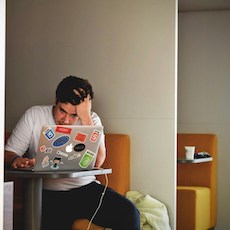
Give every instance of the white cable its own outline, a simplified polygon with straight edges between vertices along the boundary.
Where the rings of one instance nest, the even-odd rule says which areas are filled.
[[[88,230],[90,230],[90,227],[94,218],[96,215],[102,204],[105,193],[108,186],[108,178],[107,174],[104,174],[105,176],[106,183],[103,191],[101,195],[100,200],[98,206],[95,211],[89,222],[87,229]]]

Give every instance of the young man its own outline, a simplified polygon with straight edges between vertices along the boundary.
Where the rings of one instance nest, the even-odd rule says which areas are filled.
[[[101,125],[101,121],[97,114],[91,111],[92,101],[94,96],[92,88],[88,81],[74,76],[70,76],[63,79],[59,84],[56,90],[56,101],[55,105],[41,106],[34,106],[27,110],[18,122],[6,144],[5,149],[5,163],[8,167],[15,168],[29,167],[34,165],[35,161],[34,157],[37,149],[41,129],[44,124],[73,125]],[[74,178],[45,179],[43,185],[43,203],[42,230],[52,229],[61,230],[70,230],[72,225],[75,220],[81,218],[90,220],[98,206],[99,200],[104,189],[104,185],[98,184],[95,180],[95,176],[86,176],[88,177]],[[103,199],[103,203],[93,221],[95,224],[117,230],[140,230],[140,220],[139,213],[135,206],[127,199],[111,189],[107,189]],[[100,167],[105,160],[106,154],[104,139],[103,133],[96,161],[96,167]],[[28,159],[22,156],[27,152]]]

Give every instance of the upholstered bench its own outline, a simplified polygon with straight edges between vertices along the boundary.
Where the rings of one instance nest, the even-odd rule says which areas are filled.
[[[210,194],[210,188],[205,187],[193,186],[178,186],[177,189],[177,199],[178,207],[177,211],[178,225],[181,227],[178,229],[193,229],[202,230],[209,229],[210,225],[210,203],[211,199]],[[187,213],[187,215],[184,214]]]

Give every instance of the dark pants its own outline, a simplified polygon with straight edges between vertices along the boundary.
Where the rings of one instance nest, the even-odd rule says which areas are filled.
[[[98,206],[101,195],[105,187],[95,182],[93,182],[85,186],[67,191],[57,191],[43,190],[42,230],[48,230],[52,229],[59,230],[71,230],[73,222],[77,219],[86,219],[90,220]],[[98,212],[93,221],[95,224],[115,230],[140,230],[140,218],[139,213],[133,203],[123,196],[117,193],[111,189],[107,187],[102,204]]]

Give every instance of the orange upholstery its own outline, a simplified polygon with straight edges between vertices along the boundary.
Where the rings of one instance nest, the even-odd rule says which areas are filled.
[[[102,166],[104,168],[112,168],[112,174],[108,174],[109,183],[109,187],[113,189],[119,193],[123,195],[130,189],[130,140],[128,135],[122,134],[106,134],[105,139],[107,154],[106,160]],[[23,180],[16,180],[16,194],[21,198],[14,201],[17,202],[13,205],[20,207],[20,211],[15,212],[15,218],[22,220],[23,218],[17,217],[22,214],[22,199],[23,192],[21,184]],[[72,230],[86,230],[89,222],[88,220],[77,220],[73,223]],[[102,227],[92,224],[90,230],[105,230]],[[105,176],[104,175],[96,177],[103,185],[105,182]],[[20,223],[18,223],[15,229],[22,230]],[[10,136],[8,133],[6,137]],[[15,181],[15,179],[11,178]]]
[[[211,201],[210,196],[210,189],[206,187],[194,186],[178,186],[177,191],[177,204],[181,208],[177,209],[177,215],[180,217],[181,213],[182,213],[181,210],[183,210],[183,215],[182,217],[177,219],[178,221],[178,226],[180,226],[176,229],[183,229],[190,230],[195,229],[204,230],[209,228],[210,224],[210,205]],[[188,215],[184,215],[186,213]]]
[[[185,158],[185,153],[184,146],[188,145],[192,145],[196,147],[196,152],[205,151],[211,154],[213,161],[204,163],[198,163],[194,164],[190,163],[183,164],[179,163],[177,165],[177,187],[178,185],[177,194],[177,230],[184,230],[186,225],[186,230],[201,229],[197,227],[198,223],[197,222],[196,213],[192,213],[192,210],[196,210],[205,208],[201,206],[206,206],[206,212],[208,209],[209,204],[210,206],[210,213],[202,212],[202,215],[198,218],[205,220],[209,219],[209,223],[207,229],[216,226],[216,156],[217,140],[216,135],[212,134],[178,134],[177,145],[177,158]],[[206,193],[206,189],[210,190],[210,205],[208,200],[206,203],[199,201],[203,195],[201,193]],[[188,219],[188,215],[193,223],[188,224],[186,221]],[[191,189],[191,186],[197,186]],[[198,207],[194,206],[201,205]],[[184,187],[181,186],[188,186]]]
[[[101,166],[104,168],[112,168],[112,174],[108,174],[109,182],[109,187],[113,189],[117,192],[123,195],[130,189],[130,140],[128,135],[120,134],[106,134],[105,136],[105,140],[107,152],[107,156],[105,161],[103,165]],[[105,183],[104,176],[98,176],[97,179],[99,179],[103,184]]]
[[[72,230],[87,230],[89,222],[87,219],[80,219],[78,220],[77,220],[73,223]],[[90,230],[104,230],[105,228],[99,226],[92,223],[90,226]]]

